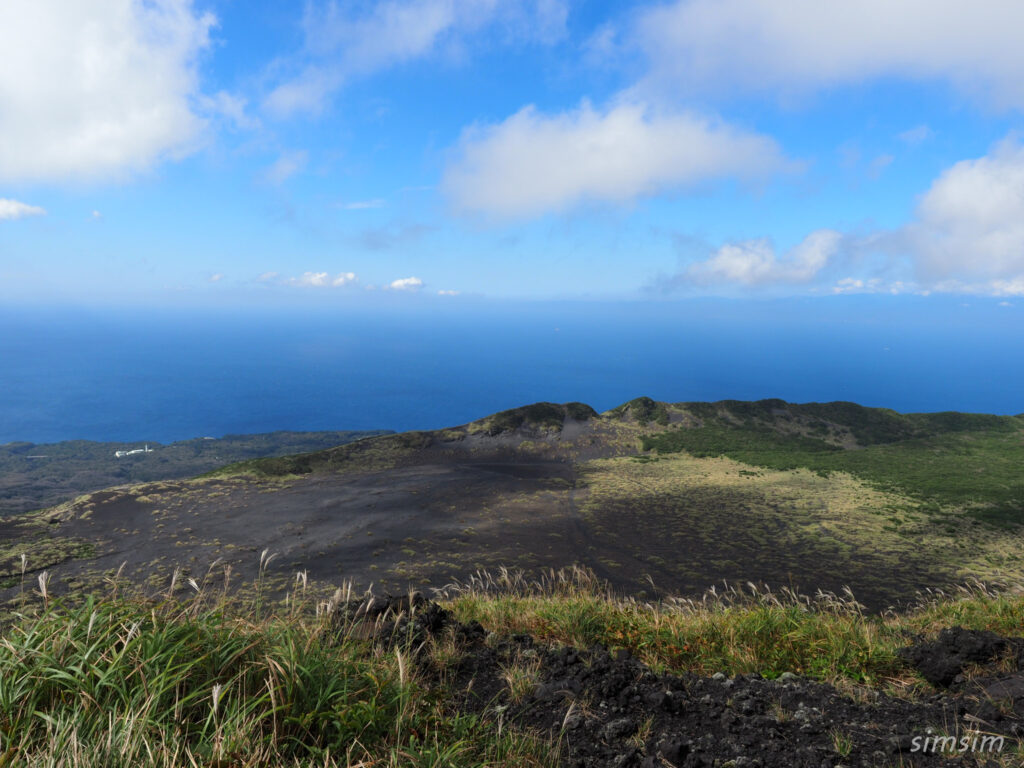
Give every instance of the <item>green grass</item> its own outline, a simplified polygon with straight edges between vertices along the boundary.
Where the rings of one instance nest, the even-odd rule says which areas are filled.
[[[638,603],[619,603],[596,596],[579,595],[572,597],[494,597],[481,600],[469,596],[454,600],[455,612],[464,620],[474,619],[503,633],[528,632],[546,640],[584,647],[599,644],[614,648],[628,648],[645,663],[662,670],[709,675],[719,671],[729,675],[757,672],[772,679],[788,671],[823,680],[842,678],[867,684],[898,673],[901,666],[895,654],[897,636],[880,621],[851,612],[808,611],[798,605],[757,605],[695,613],[658,609]]]
[[[955,594],[930,596],[905,613],[868,614],[848,595],[820,594],[814,599],[785,590],[774,592],[751,585],[707,593],[701,600],[669,599],[655,604],[616,597],[589,572],[575,569],[551,573],[544,583],[528,583],[518,575],[486,583],[478,581],[452,588],[449,594],[454,612],[463,621],[475,620],[500,633],[528,633],[552,643],[586,647],[598,644],[613,648],[625,648],[655,669],[676,673],[690,672],[702,675],[759,673],[770,679],[790,672],[828,682],[886,688],[896,681],[928,686],[899,659],[898,652],[915,633],[929,634],[953,625],[1016,636],[1024,622],[1024,593],[993,592],[980,585],[962,588]]]
[[[850,449],[814,436],[813,424],[806,423],[812,434],[781,430],[780,416],[770,423],[751,416],[740,423],[728,422],[706,411],[703,427],[673,429],[642,438],[643,449],[660,453],[687,452],[698,457],[725,456],[747,464],[781,470],[805,468],[822,473],[847,472],[885,488],[905,493],[938,506],[955,506],[980,519],[999,524],[1024,523],[1024,430],[1018,418],[965,414],[919,414],[886,416],[884,412],[852,421],[852,433],[867,445]],[[822,405],[809,409],[816,417],[825,414]],[[830,416],[850,418],[845,407]],[[850,404],[839,404],[870,412],[875,411]]]
[[[22,598],[19,612],[5,616],[0,637],[0,765],[96,767],[111,765],[224,767],[282,766],[553,767],[559,750],[551,741],[456,711],[447,675],[465,651],[452,633],[444,633],[420,646],[399,638],[387,646],[366,641],[333,611],[341,592],[329,601],[304,600],[305,580],[297,588],[301,599],[279,604],[266,616],[258,596],[222,595],[205,579],[182,599],[171,586],[160,599],[145,598],[115,578],[113,592],[60,601],[35,592]],[[631,649],[641,660],[662,671],[735,674],[758,672],[771,679],[789,671],[841,685],[864,686],[902,695],[928,691],[927,684],[904,667],[897,652],[914,633],[931,633],[952,624],[1013,635],[1024,622],[1024,597],[975,588],[952,595],[934,595],[907,614],[867,615],[848,597],[823,595],[813,600],[790,592],[773,593],[751,587],[707,594],[702,600],[671,599],[654,605],[617,597],[590,572],[578,568],[550,573],[535,583],[508,571],[452,587],[445,602],[463,622],[474,619],[498,634],[528,632],[549,643]],[[523,658],[503,669],[511,698],[526,696],[538,678],[537,660]]]
[[[401,642],[386,653],[352,637],[326,616],[298,608],[260,620],[250,608],[229,601],[210,606],[201,599],[154,603],[135,597],[88,598],[76,606],[51,601],[45,607],[33,606],[8,620],[0,645],[0,764],[43,766],[357,766],[549,766],[543,756],[550,748],[513,731],[497,732],[481,719],[451,712],[441,688],[428,684],[413,663],[413,649]]]
[[[669,423],[670,417],[667,407],[664,403],[656,401],[648,397],[644,396],[629,401],[611,410],[609,414],[615,417],[622,417],[630,413],[641,426],[646,426],[651,421],[663,426]]]

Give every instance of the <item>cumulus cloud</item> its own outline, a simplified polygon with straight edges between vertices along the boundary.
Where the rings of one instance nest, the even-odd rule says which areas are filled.
[[[14,220],[26,217],[33,216],[45,215],[46,211],[41,207],[31,205],[12,199],[0,198],[0,220]]]
[[[515,30],[518,36],[550,42],[564,35],[567,13],[567,0],[387,0],[369,5],[362,3],[340,3],[332,1],[308,3],[304,21],[305,43],[303,51],[290,60],[278,62],[278,69],[294,70],[266,96],[264,107],[281,117],[300,112],[318,112],[327,100],[351,78],[372,73],[429,55],[447,42],[454,42],[498,24],[506,30]]]
[[[996,145],[989,154],[979,158],[958,162],[939,176],[920,200],[914,220],[903,232],[908,249],[914,254],[919,275],[924,280],[936,283],[960,282],[966,285],[980,281],[991,286],[993,292],[1016,293],[1024,280],[1024,145],[1012,135]]]
[[[409,277],[407,278],[397,279],[390,283],[388,287],[393,290],[406,291],[415,291],[420,289],[423,285],[423,281],[417,277]]]
[[[725,244],[708,258],[688,265],[680,274],[662,281],[662,287],[802,285],[811,290],[838,293],[953,293],[1008,297],[1024,295],[1024,142],[1014,134],[995,145],[987,155],[958,162],[941,173],[921,196],[912,219],[903,227],[866,233],[841,233],[826,229],[810,233],[801,244],[780,258],[767,238]]]
[[[987,286],[983,285],[980,292],[987,293],[996,296],[1024,296],[1024,276],[1009,280],[993,280]],[[1002,303],[1006,306],[1006,301]]]
[[[898,280],[888,280],[879,277],[861,278],[846,277],[835,282],[831,289],[832,294],[869,293],[887,293],[896,295],[908,292],[926,294],[930,292],[914,283],[908,283]]]
[[[722,245],[709,259],[689,265],[679,282],[687,282],[699,285],[710,285],[726,283],[750,286],[788,284],[805,284],[812,281],[838,251],[843,236],[838,232],[826,229],[813,232],[780,259],[771,243],[768,239],[749,240]]]
[[[333,277],[327,272],[318,272],[308,271],[297,277],[291,277],[284,279],[283,283],[290,286],[322,288],[331,287],[340,287],[352,284],[359,281],[355,273],[349,272],[340,273]],[[276,281],[278,274],[273,273],[266,273],[260,277],[260,281],[267,282]]]
[[[205,122],[191,106],[199,96],[197,57],[207,47],[214,16],[194,10],[192,0],[76,0],[6,0],[0,4],[0,49],[4,61],[0,69],[0,181],[53,181],[110,177],[145,169],[162,158],[181,156],[195,149]]]
[[[327,272],[316,272],[308,271],[299,277],[293,277],[287,278],[286,283],[290,285],[304,287],[323,287],[329,285],[329,276]]]
[[[1024,48],[1019,43],[1019,31],[1024,24],[1024,5],[1016,0],[861,0],[676,0],[643,12],[635,31],[638,44],[652,60],[652,78],[674,88],[711,93],[744,90],[772,93],[816,89],[882,77],[946,81],[971,92],[980,91],[1001,106],[1024,107]]]
[[[767,137],[742,131],[729,125],[690,114],[662,114],[641,103],[623,103],[601,111],[584,101],[578,109],[548,117],[529,105],[497,125],[471,127],[463,132],[453,160],[445,169],[441,189],[458,210],[501,216],[530,216],[567,208],[584,201],[622,202],[723,177],[758,177],[787,167],[776,142]]]

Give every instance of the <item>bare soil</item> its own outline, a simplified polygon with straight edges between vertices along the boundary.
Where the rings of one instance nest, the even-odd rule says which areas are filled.
[[[168,584],[175,567],[198,580],[215,562],[231,566],[235,583],[254,580],[263,549],[277,554],[269,571],[283,589],[298,570],[317,580],[336,583],[351,579],[359,590],[371,586],[395,592],[441,586],[479,570],[505,566],[535,571],[580,563],[624,592],[655,598],[658,593],[699,594],[714,583],[756,581],[811,592],[851,587],[860,602],[878,610],[913,596],[917,590],[954,581],[954,576],[924,554],[897,557],[866,547],[855,550],[787,512],[786,504],[727,487],[692,488],[672,494],[630,493],[593,497],[587,461],[636,453],[635,441],[612,432],[619,427],[591,427],[568,421],[561,433],[520,431],[493,436],[463,432],[418,433],[348,446],[338,468],[279,478],[243,475],[187,481],[167,481],[105,490],[41,515],[0,518],[0,599],[14,597],[20,590],[19,552],[28,554],[29,575],[49,569],[54,592],[96,583],[125,564],[123,574],[158,589]]]

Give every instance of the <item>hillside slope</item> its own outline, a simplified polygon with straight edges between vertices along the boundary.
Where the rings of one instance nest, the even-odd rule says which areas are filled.
[[[534,570],[579,563],[631,594],[696,593],[720,581],[755,581],[813,591],[851,588],[861,601],[879,609],[921,590],[975,579],[1024,582],[1020,465],[1024,467],[1024,423],[1020,418],[961,414],[903,414],[846,403],[793,405],[778,401],[667,404],[640,397],[600,415],[584,404],[536,403],[448,429],[381,436],[311,453],[238,463],[193,480],[141,484],[94,493],[40,514],[0,523],[0,584],[13,594],[25,553],[30,571],[46,568],[70,586],[95,582],[125,562],[128,575],[165,584],[177,566],[198,577],[219,557],[244,579],[253,578],[263,549],[277,553],[270,576],[279,575],[282,591],[297,570],[324,581],[349,580],[398,592],[411,586],[437,587],[481,568],[511,566]]]

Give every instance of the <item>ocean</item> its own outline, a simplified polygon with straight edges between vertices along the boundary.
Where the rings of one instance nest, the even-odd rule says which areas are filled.
[[[286,430],[430,429],[459,424],[501,410],[536,401],[583,401],[602,411],[642,394],[666,401],[780,398],[795,402],[845,400],[907,412],[953,410],[1007,414],[1024,412],[1024,310],[995,300],[965,301],[948,297],[825,297],[799,300],[710,300],[631,302],[503,302],[419,300],[403,306],[315,309],[0,309],[0,441],[51,442],[70,439],[167,442],[195,437]]]

